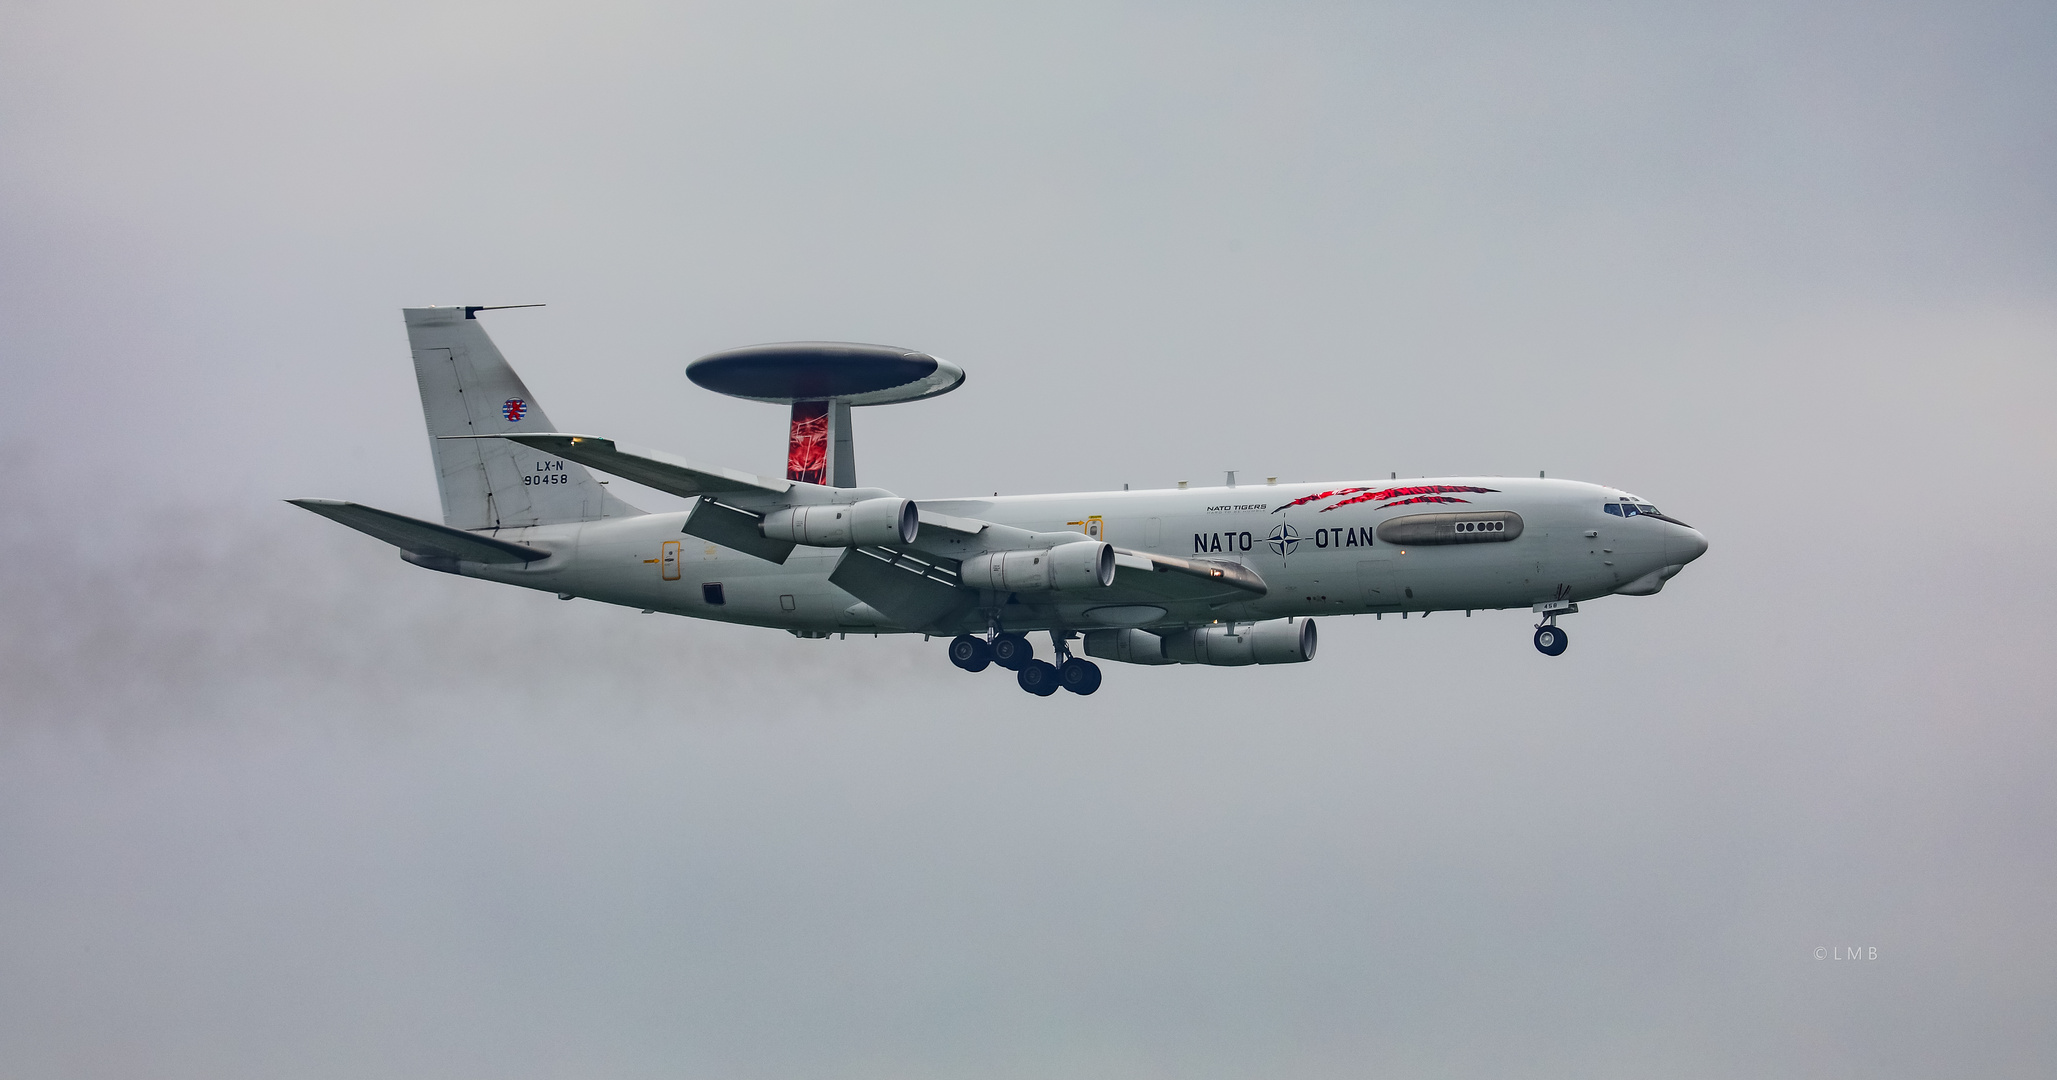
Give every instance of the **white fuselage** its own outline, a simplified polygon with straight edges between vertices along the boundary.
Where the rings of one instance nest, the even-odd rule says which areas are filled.
[[[1174,626],[1329,614],[1518,608],[1549,602],[1587,600],[1623,590],[1647,594],[1707,548],[1698,531],[1661,516],[1616,516],[1604,508],[1624,495],[1618,490],[1576,481],[1470,476],[1381,482],[1261,485],[918,500],[922,510],[1039,531],[1084,533],[1126,550],[1241,563],[1263,577],[1267,595],[1230,602],[1111,606],[1087,592],[985,597],[956,630],[979,633],[996,615],[1008,630],[1085,630],[1114,625]],[[803,634],[907,632],[828,580],[845,549],[798,546],[782,565],[682,533],[686,512],[504,530],[494,535],[551,551],[551,557],[521,567],[466,564],[468,575],[571,596],[692,617],[779,628]],[[1442,511],[1518,513],[1524,528],[1512,541],[1409,546],[1375,538],[1378,525],[1387,519]],[[1337,505],[1339,497],[1286,505],[1326,491],[1396,484],[1484,488],[1453,504]]]

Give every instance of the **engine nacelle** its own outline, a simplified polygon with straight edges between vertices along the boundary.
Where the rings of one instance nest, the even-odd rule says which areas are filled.
[[[1089,630],[1084,635],[1084,648],[1088,656],[1119,662],[1146,665],[1165,665],[1177,662],[1165,656],[1163,639],[1149,631],[1137,628]]]
[[[900,498],[882,497],[845,504],[825,504],[785,508],[766,514],[759,529],[766,538],[819,547],[847,547],[873,545],[903,545],[912,543],[918,534],[919,510],[913,501]]]
[[[1316,652],[1317,636],[1314,620],[1307,618],[1287,618],[1244,624],[1218,624],[1163,634],[1163,653],[1166,658],[1177,663],[1219,666],[1295,663],[1312,660]]]
[[[1096,541],[1077,541],[1046,549],[1016,550],[983,553],[964,560],[961,565],[961,580],[966,586],[1004,592],[1105,588],[1114,584],[1115,558],[1111,545]]]

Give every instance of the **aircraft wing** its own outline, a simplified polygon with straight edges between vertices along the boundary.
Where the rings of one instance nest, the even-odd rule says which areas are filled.
[[[694,463],[659,451],[621,448],[610,439],[566,433],[512,433],[492,436],[446,436],[442,438],[503,438],[659,490],[685,497],[725,493],[783,494],[794,485],[788,480],[767,478],[736,470]]]
[[[1116,582],[1094,596],[1116,604],[1125,599],[1226,602],[1266,596],[1269,588],[1256,571],[1240,563],[1222,560],[1194,559],[1116,548]],[[904,553],[881,547],[876,551],[936,570],[921,576],[955,583],[961,561],[981,552],[1041,548],[1083,539],[1077,532],[1037,532],[992,522],[921,511],[921,532]]]
[[[1236,562],[1192,559],[1116,548],[1116,579],[1106,593],[1128,592],[1169,601],[1210,601],[1218,603],[1255,599],[1268,594],[1268,586],[1253,569]]]
[[[318,499],[294,499],[287,501],[393,545],[412,555],[433,559],[448,559],[501,564],[525,563],[548,558],[551,553],[543,549],[502,540],[349,502]]]
[[[1115,548],[1118,574],[1110,592],[1133,587],[1163,599],[1253,599],[1267,594],[1268,588],[1258,573],[1241,563],[1219,560],[1193,559]],[[1035,532],[987,521],[923,511],[919,514],[922,529],[912,547],[913,553],[943,566],[954,579],[959,561],[982,551],[1017,550],[1041,547],[1083,539],[1076,533]]]
[[[930,520],[938,515],[922,514],[925,529],[914,545],[904,548],[869,546],[846,550],[829,580],[903,627],[920,631],[945,625],[976,604],[976,594],[960,582],[961,559],[982,550],[1046,546],[1053,540],[1077,539],[1075,532],[1054,536],[971,519]],[[1036,596],[1040,600],[1091,600],[1098,604],[1145,603],[1227,603],[1261,597],[1269,590],[1258,574],[1240,563],[1180,558],[1116,548],[1116,577],[1111,587],[1083,592]]]
[[[955,565],[910,552],[881,547],[863,547],[846,550],[828,580],[902,626],[911,629],[926,629],[976,604],[976,595],[960,586]]]
[[[982,520],[959,517],[923,510],[918,514],[921,525],[942,530],[963,537],[976,536],[990,529],[1007,529]],[[1007,530],[1015,533],[1021,530]]]

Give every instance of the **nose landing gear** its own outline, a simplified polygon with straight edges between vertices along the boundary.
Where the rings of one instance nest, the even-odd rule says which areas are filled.
[[[1557,626],[1559,616],[1572,614],[1578,612],[1578,604],[1569,598],[1570,586],[1559,584],[1555,599],[1536,603],[1531,610],[1543,617],[1535,627],[1534,643],[1537,650],[1545,655],[1554,657],[1562,654],[1568,646],[1568,636],[1563,629]]]

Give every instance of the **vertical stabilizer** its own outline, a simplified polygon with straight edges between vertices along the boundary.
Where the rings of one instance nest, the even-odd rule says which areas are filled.
[[[474,316],[475,307],[403,308],[446,524],[457,529],[480,530],[594,520],[640,513],[615,497],[582,466],[506,440],[447,437],[550,432],[556,430]]]

